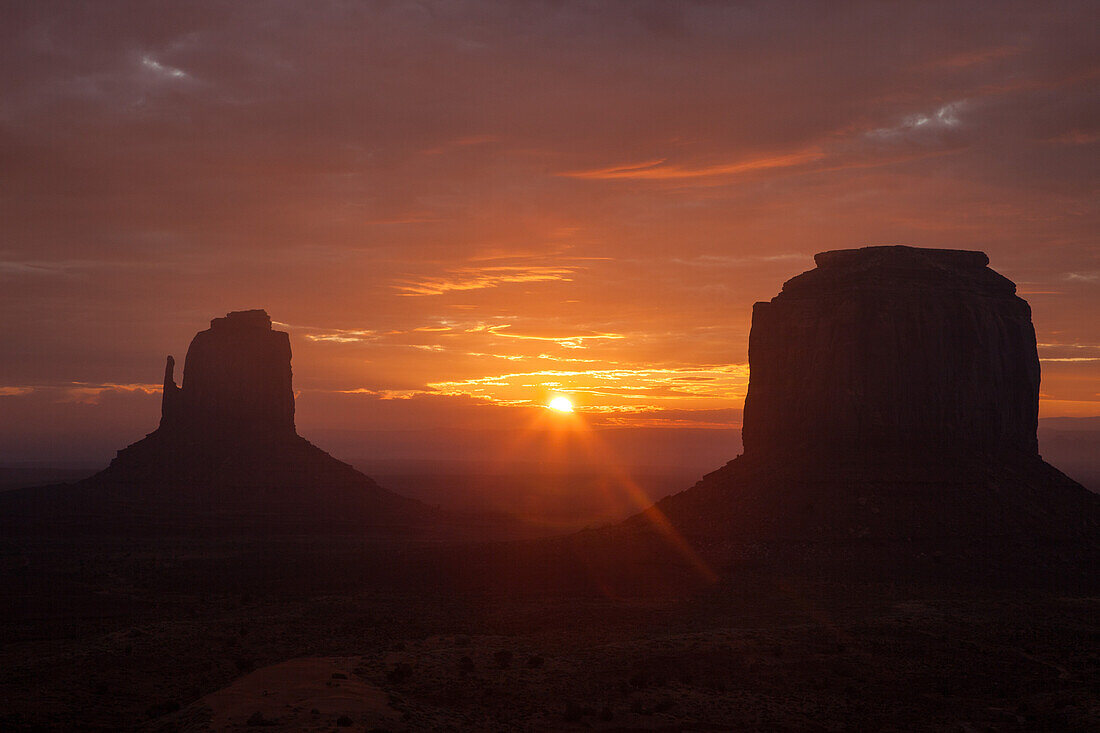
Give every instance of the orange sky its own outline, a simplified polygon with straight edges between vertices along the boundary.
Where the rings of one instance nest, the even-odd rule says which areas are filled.
[[[772,297],[821,250],[887,243],[982,249],[1032,304],[1043,363],[1043,416],[1100,414],[1100,258],[1097,193],[1100,128],[1100,58],[1091,3],[595,3],[387,2],[95,4],[35,2],[0,9],[0,220],[5,222],[0,258],[0,458],[60,454],[101,455],[155,428],[163,357],[182,356],[193,333],[229,310],[263,307],[292,335],[300,431],[511,428],[555,393],[570,395],[590,425],[738,426],[747,377],[747,339],[752,302]]]

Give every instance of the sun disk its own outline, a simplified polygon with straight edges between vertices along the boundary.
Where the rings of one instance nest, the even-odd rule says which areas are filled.
[[[548,407],[554,410],[562,412],[572,412],[574,408],[570,400],[562,396],[555,397],[549,402]]]

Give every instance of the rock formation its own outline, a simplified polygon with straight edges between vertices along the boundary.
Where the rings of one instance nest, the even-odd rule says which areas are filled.
[[[616,528],[617,535],[671,530],[710,562],[726,565],[747,554],[786,555],[796,561],[842,553],[850,559],[884,558],[883,567],[902,568],[901,558],[948,557],[969,568],[985,562],[1006,572],[1022,572],[1053,552],[1075,572],[1097,578],[1088,565],[1100,555],[1100,499],[1043,461],[1036,447],[1039,365],[1028,303],[1016,296],[1013,283],[990,269],[984,253],[891,246],[829,252],[816,255],[817,268],[789,280],[775,299],[755,305],[749,347],[750,381],[744,415],[744,453],[685,492],[667,498]]]
[[[160,426],[145,438],[121,450],[106,470],[76,485],[16,493],[3,497],[9,522],[20,532],[55,530],[66,532],[102,531],[128,533],[151,532],[241,534],[278,531],[301,532],[403,533],[411,529],[428,530],[447,521],[438,511],[379,487],[373,480],[296,435],[289,334],[272,329],[271,319],[264,310],[249,310],[213,319],[209,329],[197,333],[188,348],[181,387],[175,384],[173,356],[167,359]]]
[[[191,483],[278,485],[303,481],[300,451],[306,446],[318,450],[298,436],[295,429],[290,344],[287,332],[273,330],[270,317],[264,310],[236,311],[210,321],[210,328],[196,334],[187,350],[182,386],[175,385],[173,356],[168,356],[165,370],[161,420],[158,429],[144,439],[120,452],[105,473],[115,480],[130,482],[156,480],[162,484]],[[311,471],[321,468],[310,464]]]
[[[755,304],[749,348],[750,382],[744,417],[744,453],[689,488],[616,525],[502,552],[490,547],[473,573],[487,585],[502,577],[515,587],[587,589],[597,594],[682,593],[719,582],[720,592],[740,592],[747,578],[760,578],[796,598],[798,584],[836,583],[833,588],[853,593],[867,580],[904,588],[915,582],[1069,589],[1094,593],[1100,586],[1100,499],[1041,459],[1036,440],[1039,366],[1029,308],[1010,281],[990,270],[984,253],[896,247],[873,247],[818,254],[816,269],[789,280],[773,301]]]
[[[270,317],[263,309],[228,313],[226,317],[213,319],[208,330],[198,332],[187,351],[182,388],[177,387],[174,380],[174,359],[169,355],[165,374],[160,431],[218,437],[264,433],[275,435],[293,435],[295,431],[290,342],[287,333],[273,330]]]
[[[1039,364],[1029,305],[1015,294],[1015,284],[990,269],[984,253],[891,246],[827,252],[814,256],[817,268],[789,280],[775,299],[754,305],[749,348],[751,378],[744,414],[743,441],[746,455],[816,452],[949,449],[994,452],[1014,451],[1037,452]]]

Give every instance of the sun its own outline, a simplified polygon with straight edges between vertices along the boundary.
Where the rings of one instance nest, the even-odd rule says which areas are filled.
[[[561,412],[572,412],[574,408],[570,400],[563,396],[555,396],[548,404],[548,408]]]

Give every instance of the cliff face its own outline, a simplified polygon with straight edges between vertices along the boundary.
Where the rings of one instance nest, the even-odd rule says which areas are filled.
[[[226,317],[212,319],[210,329],[197,333],[187,351],[182,388],[176,386],[174,379],[174,359],[169,355],[166,369],[160,429],[165,432],[221,439],[261,435],[294,435],[294,400],[292,388],[291,353],[288,333],[273,330],[270,317],[263,309],[228,313]]]
[[[815,256],[817,268],[789,280],[775,299],[755,304],[749,348],[751,374],[744,415],[743,439],[746,456],[799,456],[807,451],[846,454],[899,450],[926,453],[939,450],[1037,453],[1039,364],[1029,305],[1015,294],[1015,284],[988,268],[988,257],[979,252],[888,246],[826,252]]]

